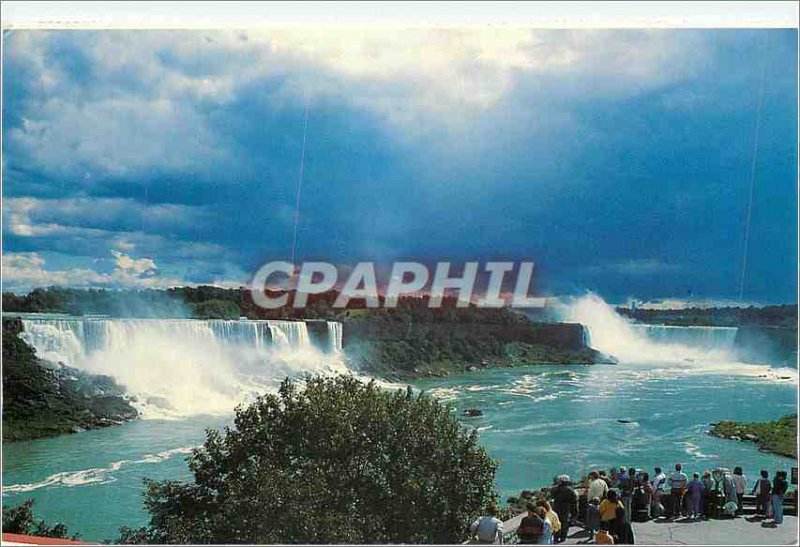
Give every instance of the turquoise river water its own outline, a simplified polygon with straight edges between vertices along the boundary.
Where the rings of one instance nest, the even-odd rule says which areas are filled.
[[[739,363],[724,356],[724,332],[698,333],[681,334],[679,342],[665,345],[664,334],[650,334],[650,345],[614,366],[534,366],[490,369],[415,383],[415,387],[432,394],[451,407],[465,426],[478,428],[482,444],[499,462],[497,482],[502,498],[549,483],[554,475],[567,473],[575,477],[594,467],[628,466],[669,468],[681,461],[689,472],[740,464],[751,478],[761,469],[789,469],[794,463],[789,459],[760,452],[753,444],[717,439],[706,434],[710,422],[726,419],[753,421],[773,419],[796,410],[797,373],[795,369],[777,369],[761,364]],[[167,416],[145,412],[145,418],[115,427],[48,439],[3,444],[3,504],[13,505],[33,497],[37,514],[49,522],[61,521],[88,540],[116,539],[119,526],[144,526],[148,517],[142,506],[142,479],[190,479],[185,459],[191,448],[203,442],[205,427],[221,428],[231,417],[223,413],[206,414],[193,412]],[[620,342],[631,348],[644,334],[625,326],[623,340],[593,330],[593,344],[607,351]],[[465,408],[480,408],[484,415],[473,419],[460,417]],[[676,358],[669,352],[688,352],[695,356]]]

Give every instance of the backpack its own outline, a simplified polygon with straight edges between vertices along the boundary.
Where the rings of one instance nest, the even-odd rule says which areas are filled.
[[[540,537],[543,533],[544,523],[540,518],[525,516],[522,520],[517,530],[517,536],[521,539],[526,540]]]
[[[726,503],[723,507],[723,511],[725,515],[732,517],[734,517],[738,508],[737,503],[736,503],[732,501]]]
[[[596,533],[595,538],[595,544],[601,544],[612,545],[614,544],[614,540],[608,532],[604,530],[601,530]]]

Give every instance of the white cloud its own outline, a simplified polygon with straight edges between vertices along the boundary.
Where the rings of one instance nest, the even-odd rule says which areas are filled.
[[[173,172],[192,171],[197,165],[198,156],[209,162],[227,162],[223,149],[219,148],[207,129],[189,103],[134,97],[103,99],[92,102],[72,102],[59,97],[51,97],[40,104],[35,115],[37,119],[26,119],[21,126],[9,129],[7,138],[27,151],[29,158],[48,171],[55,173],[63,166],[72,166],[71,173],[90,176],[95,172],[117,176],[137,174],[157,163],[162,169]]]
[[[53,173],[136,175],[155,167],[169,172],[190,173],[199,162],[231,167],[236,160],[227,153],[230,143],[209,128],[208,106],[225,106],[247,87],[252,93],[263,87],[267,100],[300,102],[307,93],[311,99],[330,98],[374,113],[404,133],[450,125],[456,127],[498,105],[523,84],[527,99],[518,107],[546,112],[571,92],[573,97],[605,95],[629,96],[686,78],[704,62],[704,44],[697,33],[656,31],[541,31],[505,28],[481,29],[289,29],[254,32],[107,32],[78,33],[17,32],[6,43],[7,67],[23,67],[29,75],[26,120],[8,131],[9,153],[22,152]],[[69,63],[71,55],[82,57],[85,68],[76,71]],[[65,55],[51,45],[68,43]]]
[[[152,275],[156,273],[157,267],[155,263],[152,259],[148,258],[135,259],[116,250],[111,250],[111,254],[116,258],[115,262],[119,271],[132,276]]]
[[[79,286],[104,285],[108,283],[109,276],[87,269],[51,270],[45,269],[45,261],[38,253],[33,252],[29,253],[4,253],[2,259],[3,284],[5,289],[26,289],[30,288],[55,285],[66,286]]]
[[[80,287],[145,288],[164,288],[190,284],[180,279],[157,276],[157,267],[154,261],[148,258],[135,259],[117,251],[111,251],[115,258],[116,266],[112,272],[104,273],[88,268],[74,268],[55,270],[46,268],[45,259],[37,252],[19,253],[4,253],[2,263],[3,284],[5,288],[13,290],[55,285],[62,286]]]
[[[121,232],[150,231],[162,234],[194,232],[197,225],[209,221],[209,212],[205,207],[168,204],[146,204],[131,199],[115,198],[79,198],[45,199],[30,197],[8,197],[3,200],[4,225],[9,232],[17,236],[28,237],[51,235],[79,235],[85,237],[101,237],[109,231]],[[131,243],[119,243],[120,248]]]

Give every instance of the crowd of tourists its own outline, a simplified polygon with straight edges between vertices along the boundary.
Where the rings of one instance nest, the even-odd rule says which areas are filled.
[[[667,474],[659,467],[653,468],[653,475],[642,469],[624,467],[593,471],[579,484],[585,494],[585,509],[581,509],[581,499],[568,475],[557,476],[546,495],[527,502],[527,513],[522,519],[516,534],[521,544],[551,544],[566,541],[572,522],[582,520],[589,540],[599,544],[634,544],[635,540],[631,522],[658,518],[675,519],[679,518],[696,519],[735,517],[743,514],[743,498],[747,492],[756,497],[756,516],[774,527],[783,523],[783,499],[789,488],[786,471],[777,471],[771,480],[767,470],[762,470],[752,487],[739,466],[734,469],[719,468],[701,473],[695,472],[689,477],[680,464],[675,464],[673,472]],[[503,543],[503,526],[498,517],[498,508],[494,507],[489,516],[477,519],[471,526],[471,533],[482,543]]]
[[[777,471],[771,481],[767,469],[762,471],[750,490],[747,479],[740,466],[731,471],[726,468],[719,468],[701,473],[693,472],[691,478],[683,470],[681,464],[675,464],[674,471],[667,475],[660,467],[655,467],[653,478],[643,469],[621,467],[619,470],[612,468],[608,474],[601,470],[590,473],[585,483],[588,503],[587,516],[593,505],[613,496],[618,505],[623,507],[625,521],[644,521],[658,517],[699,519],[708,518],[735,517],[743,514],[743,498],[748,491],[756,497],[756,514],[778,526],[783,523],[783,499],[789,487],[786,471]],[[610,512],[601,521],[610,519]]]

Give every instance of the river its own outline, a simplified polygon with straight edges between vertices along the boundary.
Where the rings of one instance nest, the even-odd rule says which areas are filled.
[[[417,382],[414,386],[431,394],[450,406],[465,426],[478,428],[483,446],[500,463],[496,483],[503,498],[550,482],[556,474],[567,473],[576,477],[595,467],[626,466],[671,468],[678,461],[690,472],[716,467],[740,465],[751,478],[761,469],[787,469],[794,464],[790,459],[759,452],[753,443],[727,441],[706,435],[710,422],[726,419],[753,421],[773,419],[796,410],[797,370],[777,369],[766,364],[738,363],[730,352],[731,331],[652,328],[630,325],[597,302],[575,307],[573,319],[588,324],[594,347],[625,357],[613,366],[534,366],[488,369],[445,378]],[[105,352],[101,361],[89,355],[86,332],[64,324],[55,336],[69,337],[70,359],[98,373],[98,363],[113,361],[114,351],[124,352],[126,366],[133,367],[136,356],[148,355],[152,361],[121,374],[131,383],[160,397],[176,397],[184,407],[167,413],[144,407],[145,418],[119,426],[49,439],[3,444],[3,503],[12,505],[34,497],[36,514],[50,522],[60,521],[87,540],[114,539],[120,526],[142,526],[148,519],[142,505],[142,479],[190,479],[185,459],[191,448],[203,442],[205,427],[221,428],[231,417],[226,412],[202,413],[191,401],[192,389],[213,401],[217,411],[219,397],[242,395],[230,385],[215,389],[214,382],[230,380],[228,375],[210,374],[201,362],[205,354],[214,359],[226,358],[217,338],[242,334],[222,334],[219,326],[166,327],[149,323],[142,326],[174,355],[174,347],[186,336],[185,344],[202,350],[191,363],[177,368],[185,375],[188,365],[207,372],[187,381],[188,388],[167,387],[163,393],[157,391],[164,364],[152,365],[154,345],[143,336],[139,344],[129,323],[127,339],[110,338],[92,350]],[[287,354],[263,353],[261,379],[254,384],[257,360],[249,359],[246,369],[247,386],[268,386],[285,374],[303,371],[320,356],[304,345],[305,357],[286,357],[295,350],[286,345]],[[30,337],[41,350],[59,355],[59,344],[40,330],[40,338]],[[315,365],[310,370],[342,371],[333,351],[325,368]],[[460,417],[465,408],[481,408],[484,416],[473,418]],[[307,343],[302,335],[294,345]]]

